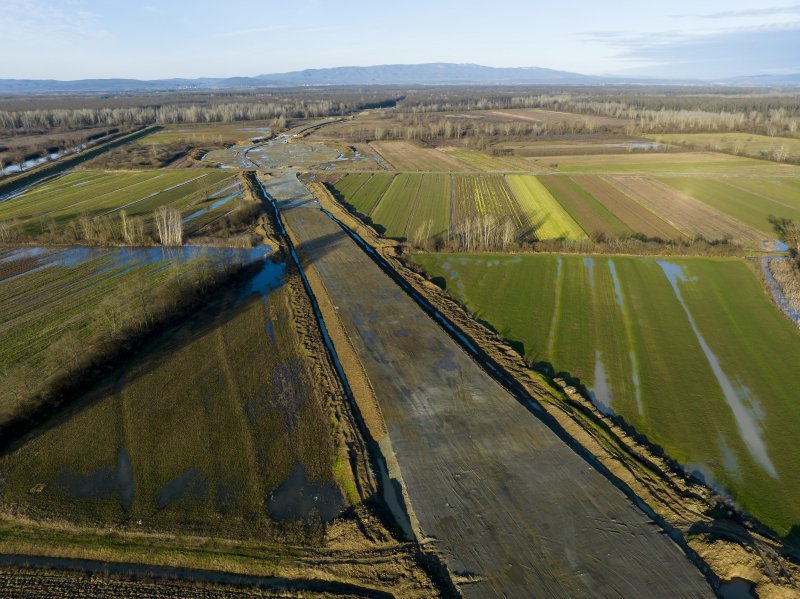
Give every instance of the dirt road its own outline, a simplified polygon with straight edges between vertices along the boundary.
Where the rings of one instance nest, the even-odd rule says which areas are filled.
[[[433,543],[455,576],[471,582],[460,587],[467,597],[525,596],[594,597],[690,597],[713,596],[709,585],[678,547],[616,488],[473,362],[349,237],[312,202],[299,201],[309,194],[290,174],[265,185],[271,195],[281,201],[283,218],[299,244],[297,248],[306,270],[313,270],[320,283],[314,293],[327,293],[374,390],[413,511],[420,540]]]

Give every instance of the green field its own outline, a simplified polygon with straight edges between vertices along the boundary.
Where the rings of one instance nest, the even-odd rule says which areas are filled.
[[[622,236],[632,234],[633,230],[626,225],[614,214],[571,178],[563,176],[547,175],[538,178],[550,193],[563,207],[570,216],[590,235],[600,234],[610,237]]]
[[[72,525],[257,539],[262,542],[277,541],[302,542],[319,534],[321,523],[338,514],[344,502],[336,482],[336,446],[332,426],[297,333],[285,286],[264,295],[256,293],[244,299],[232,292],[139,351],[137,357],[98,383],[73,404],[73,408],[49,424],[22,447],[0,458],[4,482],[0,499],[5,514]],[[309,526],[291,524],[299,519]]]
[[[136,143],[145,144],[189,144],[209,146],[221,146],[227,143],[234,143],[247,142],[254,138],[270,137],[270,122],[266,121],[248,121],[250,122],[216,123],[185,123],[174,125],[166,125],[160,130],[141,139]]]
[[[199,248],[163,249],[102,249],[74,248],[63,250],[27,249],[0,249],[0,370],[4,383],[0,388],[0,426],[27,407],[29,399],[53,376],[82,366],[86,356],[102,353],[108,338],[124,328],[135,317],[144,322],[155,317],[166,298],[169,284],[177,278],[188,283],[201,273],[217,267],[207,259],[211,256]],[[236,251],[216,250],[217,254],[233,265]]]
[[[334,187],[347,203],[351,205],[356,211],[366,216],[370,215],[391,183],[394,176],[393,174],[356,174],[345,176],[336,183]]]
[[[796,400],[800,374],[795,365],[800,357],[800,337],[789,321],[774,308],[750,267],[744,261],[693,258],[662,260],[630,257],[528,256],[419,254],[414,259],[480,318],[510,340],[527,359],[579,379],[593,395],[596,402],[619,415],[690,470],[700,473],[711,484],[727,491],[744,508],[784,536],[800,523],[800,479],[795,475],[800,465],[800,405]]]
[[[561,238],[575,240],[585,239],[586,235],[583,230],[555,199],[547,189],[536,177],[529,175],[508,175],[506,179],[517,201],[520,205],[534,228],[536,238],[541,239]]]
[[[391,184],[381,198],[378,204],[371,213],[371,217],[374,222],[383,228],[383,234],[390,238],[406,238],[422,181],[422,175],[408,174],[399,174],[393,179]]]
[[[389,237],[404,239],[413,239],[417,242],[432,241],[446,237],[450,224],[451,177],[447,174],[398,174],[351,174],[344,177],[335,184],[334,188],[344,201],[359,213],[366,216]]]
[[[734,217],[742,222],[770,235],[773,231],[768,219],[769,214],[788,218],[800,223],[800,190],[788,188],[779,181],[759,182],[740,178],[722,179],[713,179],[698,177],[666,177],[658,179],[676,189],[717,209]]]
[[[129,216],[147,216],[160,206],[171,206],[191,213],[193,204],[215,199],[215,195],[236,182],[235,176],[227,171],[199,170],[157,170],[137,172],[118,172],[86,171],[70,173],[36,186],[21,195],[0,203],[0,221],[14,220],[20,222],[25,232],[34,233],[42,229],[44,224],[52,221],[61,226],[83,215],[94,217],[116,214],[124,209]]]

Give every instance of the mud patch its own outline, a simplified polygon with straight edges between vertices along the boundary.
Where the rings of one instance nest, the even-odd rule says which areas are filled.
[[[342,512],[344,504],[341,494],[335,485],[328,483],[316,482],[309,480],[304,466],[301,462],[297,462],[294,469],[287,479],[276,488],[267,498],[267,509],[269,514],[273,519],[282,521],[301,520],[308,522],[313,520],[316,514],[323,523],[330,522]]]

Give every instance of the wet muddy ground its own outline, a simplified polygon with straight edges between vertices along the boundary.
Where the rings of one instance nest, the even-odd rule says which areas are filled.
[[[712,592],[699,572],[661,531],[610,483],[476,365],[443,330],[434,325],[417,307],[332,220],[310,203],[290,201],[307,193],[291,181],[291,176],[268,187],[268,192],[284,201],[284,218],[298,240],[298,250],[306,269],[317,271],[374,389],[422,537],[431,541],[453,573],[477,577],[478,581],[461,588],[467,596],[567,595],[572,596],[710,596]]]

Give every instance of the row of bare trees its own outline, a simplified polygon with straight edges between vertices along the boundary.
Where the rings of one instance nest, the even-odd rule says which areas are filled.
[[[148,230],[146,219],[142,216],[129,216],[125,210],[112,214],[92,216],[84,213],[74,220],[62,225],[51,219],[39,222],[38,231],[32,231],[18,220],[0,221],[0,243],[13,243],[21,241],[30,233],[40,241],[53,243],[82,241],[94,244],[124,243],[135,246],[151,244],[153,239],[164,246],[180,246],[183,242],[184,233],[181,213],[178,209],[170,207],[161,207],[152,213],[152,237]]]
[[[630,120],[639,131],[648,132],[722,131],[738,131],[777,135],[794,135],[800,131],[800,106],[791,95],[731,95],[707,93],[676,94],[668,96],[644,93],[636,95],[610,92],[606,95],[564,92],[523,95],[499,94],[492,96],[442,94],[407,101],[400,106],[400,110],[409,113],[424,113],[466,110],[485,110],[535,108],[611,117]]]
[[[354,107],[346,103],[322,99],[314,101],[300,100],[286,102],[238,102],[234,103],[148,106],[109,108],[64,108],[9,111],[0,111],[0,129],[10,131],[68,130],[92,127],[121,126],[130,127],[157,123],[162,124],[233,122],[256,120],[273,120],[277,128],[285,123],[285,118],[312,118],[345,114]]]
[[[518,227],[511,216],[499,216],[492,214],[475,214],[459,220],[447,234],[438,237],[432,236],[433,222],[430,218],[418,226],[406,241],[418,248],[428,250],[434,248],[446,249],[450,251],[506,251],[518,242],[523,233]]]

